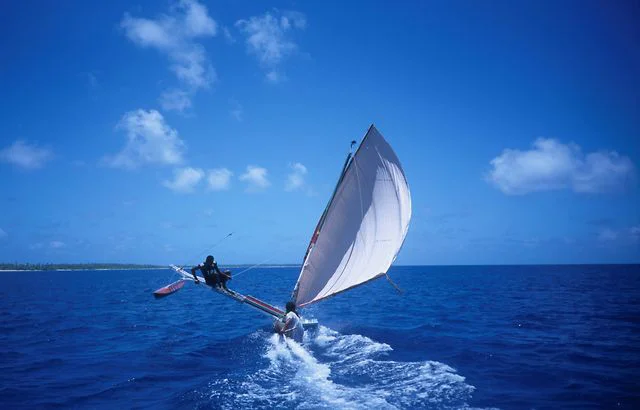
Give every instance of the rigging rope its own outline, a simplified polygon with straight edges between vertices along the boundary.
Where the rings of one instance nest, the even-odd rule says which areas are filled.
[[[385,273],[386,278],[390,284],[394,287],[399,294],[403,294],[403,290],[396,285],[391,279],[388,274],[389,273]]]
[[[200,252],[197,253],[192,259],[200,257],[203,254],[209,252],[214,249],[214,248],[220,244],[229,237],[233,235],[233,232],[231,232],[213,244],[207,247]]]
[[[273,259],[275,257],[271,257],[266,260],[258,264],[252,266],[232,276],[235,278],[244,273],[262,265],[263,265]]]

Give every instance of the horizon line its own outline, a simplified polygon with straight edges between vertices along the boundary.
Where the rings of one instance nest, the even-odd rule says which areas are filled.
[[[459,267],[464,266],[469,267],[480,266],[592,266],[615,265],[640,265],[640,261],[636,262],[592,262],[584,263],[580,262],[564,263],[487,263],[474,264],[472,263],[452,264],[394,264],[390,267],[415,267],[422,266],[445,267]],[[119,262],[74,262],[70,263],[66,262],[62,263],[58,262],[0,262],[0,265],[16,266],[25,265],[65,265],[69,266],[88,265],[112,265],[117,266],[124,265],[140,267],[146,266],[150,268],[169,268],[170,264],[131,263]],[[227,264],[221,264],[221,266],[247,266],[258,265],[255,267],[268,266],[298,267],[303,266],[299,263],[270,263],[266,264],[242,263],[231,263]],[[196,266],[197,264],[188,263],[190,264],[172,264],[179,266]]]

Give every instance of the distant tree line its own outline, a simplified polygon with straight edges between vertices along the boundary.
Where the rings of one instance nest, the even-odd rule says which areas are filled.
[[[70,264],[38,263],[33,264],[31,263],[0,263],[0,270],[64,270],[68,269],[81,270],[106,269],[123,269],[121,270],[132,269],[159,268],[164,268],[165,266],[142,264],[129,264],[107,263]]]

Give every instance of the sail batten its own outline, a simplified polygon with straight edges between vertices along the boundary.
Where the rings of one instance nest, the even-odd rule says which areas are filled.
[[[404,172],[395,153],[376,128],[372,124],[354,155],[346,161],[337,186],[312,236],[294,292],[295,302],[300,306],[308,305],[379,277],[385,274],[397,256],[407,232],[411,215],[411,196]]]

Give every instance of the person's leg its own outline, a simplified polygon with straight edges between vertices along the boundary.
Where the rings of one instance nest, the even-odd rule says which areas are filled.
[[[207,284],[212,287],[219,287],[219,282],[216,274],[215,273],[211,273],[207,275],[206,274],[205,279]]]

